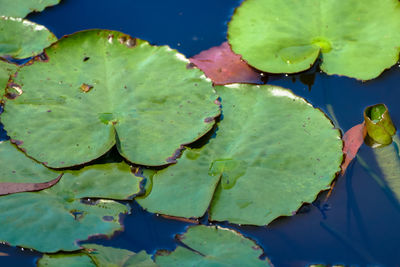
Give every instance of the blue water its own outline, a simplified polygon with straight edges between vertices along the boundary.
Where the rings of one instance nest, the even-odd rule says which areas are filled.
[[[361,159],[353,161],[344,177],[339,177],[330,197],[325,202],[323,193],[313,204],[303,206],[297,215],[291,217],[279,218],[266,227],[239,226],[222,224],[237,229],[260,244],[269,258],[275,266],[303,266],[313,263],[357,265],[377,264],[383,266],[397,266],[399,261],[400,249],[397,242],[400,238],[399,224],[400,220],[399,204],[393,200],[393,196],[376,182],[371,176],[371,172],[381,175],[373,156],[372,149],[363,144],[359,154],[370,169],[363,167]],[[59,37],[78,31],[91,28],[100,28],[118,30],[149,41],[153,44],[171,46],[189,57],[225,41],[227,23],[235,8],[240,4],[240,0],[165,1],[89,0],[62,0],[62,4],[47,9],[42,13],[30,15],[29,19],[46,26]],[[400,106],[397,102],[400,98],[400,68],[397,64],[377,79],[365,83],[345,77],[329,76],[319,72],[316,66],[313,70],[297,75],[273,75],[268,77],[268,83],[290,88],[297,94],[304,97],[315,106],[326,112],[335,122],[337,127],[345,131],[362,121],[362,112],[366,106],[378,103],[384,103],[388,106],[395,124],[400,125]],[[176,245],[173,235],[183,232],[188,224],[163,218],[146,212],[134,203],[132,214],[124,218],[125,231],[108,240],[94,239],[95,242],[136,251],[145,250],[150,254],[159,249],[173,249]],[[0,266],[32,266],[40,254],[0,245],[0,251],[10,253],[11,257],[0,257]]]

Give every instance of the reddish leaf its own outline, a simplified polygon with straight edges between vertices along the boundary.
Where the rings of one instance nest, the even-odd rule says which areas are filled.
[[[241,59],[241,56],[234,53],[226,41],[222,45],[208,49],[191,58],[190,61],[203,71],[206,75],[209,78],[217,85],[221,85],[238,82],[245,83],[254,83],[258,84],[262,83],[262,76]]]
[[[364,122],[362,123],[357,125],[348,130],[344,135],[342,139],[343,139],[344,143],[343,151],[345,155],[345,159],[341,166],[342,170],[341,174],[344,174],[345,171],[352,160],[353,160],[357,153],[360,147],[364,142],[364,139],[366,135],[366,131],[365,124]]]
[[[40,183],[0,183],[0,196],[3,195],[11,194],[15,193],[24,192],[39,191],[50,187],[54,185],[60,180],[63,175],[64,174],[60,174],[57,178],[48,182]]]

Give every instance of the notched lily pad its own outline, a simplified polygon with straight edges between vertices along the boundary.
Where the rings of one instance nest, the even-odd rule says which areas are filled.
[[[9,56],[15,58],[26,58],[34,56],[42,52],[42,50],[58,40],[48,29],[41,25],[31,22],[27,20],[15,17],[0,16],[0,57]]]
[[[182,55],[166,46],[157,47],[149,45],[146,41],[132,38],[122,33],[110,31],[93,30],[78,33],[64,38],[46,50],[46,62],[39,60],[22,68],[11,83],[20,86],[21,94],[12,99],[7,99],[1,119],[8,134],[30,156],[50,167],[58,168],[82,164],[101,156],[116,144],[121,155],[131,162],[144,165],[156,166],[174,163],[183,145],[193,142],[209,131],[214,123],[214,118],[220,114],[219,105],[214,103],[217,97],[211,83],[199,69],[186,69],[189,61]]]
[[[0,197],[0,223],[2,227],[0,234],[0,240],[10,244],[31,248],[44,252],[55,252],[59,250],[70,251],[80,249],[76,241],[85,240],[94,235],[111,235],[116,231],[122,229],[120,215],[129,212],[129,207],[109,199],[127,200],[142,192],[141,183],[143,178],[135,177],[126,163],[108,163],[110,164],[93,165],[77,171],[65,171],[63,178],[52,187],[38,192],[27,192],[9,195]],[[60,173],[47,169],[42,165],[28,158],[8,142],[2,142],[0,146],[0,181],[12,181],[17,182],[24,181],[49,180],[49,177],[56,177]]]
[[[39,12],[44,10],[44,8],[58,4],[61,0],[0,0],[0,16],[8,16],[19,17],[23,18],[24,17],[28,14],[32,12]]]
[[[328,189],[340,168],[342,160],[342,143],[339,132],[320,110],[314,108],[303,99],[280,87],[266,85],[262,86],[233,84],[229,86],[221,86],[216,88],[221,97],[223,116],[216,132],[216,137],[200,149],[186,149],[177,164],[173,165],[154,174],[148,195],[137,199],[140,205],[152,212],[187,218],[202,216],[210,205],[210,219],[220,221],[228,220],[233,223],[261,225],[267,224],[279,216],[291,215],[305,202],[312,202],[320,191]]]
[[[251,65],[260,70],[273,73],[294,73],[309,69],[320,55],[322,59],[321,69],[328,74],[335,74],[348,76],[363,80],[373,79],[383,71],[396,63],[399,57],[400,37],[400,12],[398,0],[386,0],[380,1],[368,0],[364,1],[352,0],[345,1],[329,0],[306,0],[302,1],[294,0],[246,0],[236,11],[229,24],[228,39],[234,52],[240,55]]]
[[[42,267],[46,266],[51,267],[68,267],[83,266],[87,267],[94,266],[133,267],[154,267],[158,266],[145,251],[143,251],[136,253],[123,249],[103,246],[95,244],[83,244],[84,250],[78,253],[70,254],[61,253],[52,255],[44,255],[38,262],[38,267]]]
[[[176,250],[170,253],[159,253],[155,259],[156,263],[161,267],[166,266],[273,266],[266,260],[262,260],[259,258],[263,253],[262,249],[254,242],[242,236],[235,231],[218,227],[199,226],[190,227],[183,236],[177,238],[188,247],[178,246]]]

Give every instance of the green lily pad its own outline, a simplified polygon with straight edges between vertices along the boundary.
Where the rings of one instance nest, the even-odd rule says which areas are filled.
[[[9,56],[16,58],[26,58],[34,56],[42,52],[44,48],[58,40],[48,29],[41,25],[20,18],[0,16],[0,57]]]
[[[119,32],[95,30],[75,34],[65,38],[46,50],[47,62],[38,61],[31,65],[22,68],[13,82],[14,86],[18,86],[22,93],[14,98],[6,101],[5,110],[1,118],[5,128],[12,139],[19,140],[19,147],[25,149],[27,154],[48,166],[56,168],[78,165],[100,157],[116,144],[121,155],[131,162],[144,165],[156,166],[172,163],[179,154],[182,145],[193,142],[209,131],[214,123],[214,118],[220,114],[219,106],[214,103],[216,95],[209,80],[197,69],[187,69],[188,60],[182,55],[166,46],[157,47],[149,45],[146,41],[132,38]]]
[[[380,1],[368,0],[364,1],[352,0],[343,1],[333,0],[306,0],[302,1],[292,0],[246,0],[236,11],[229,25],[228,38],[234,52],[240,55],[251,65],[260,70],[273,73],[291,73],[298,72],[308,69],[320,55],[323,61],[321,68],[325,73],[343,75],[363,80],[373,79],[383,71],[396,63],[399,57],[400,37],[400,12],[398,0],[386,0]]]
[[[0,100],[3,95],[4,95],[5,91],[4,90],[6,87],[11,74],[15,73],[17,66],[13,64],[0,60]]]
[[[58,4],[61,0],[0,0],[0,16],[6,16],[19,17],[23,18],[28,14],[32,12],[38,12],[43,11],[46,7],[51,6]]]
[[[49,169],[27,157],[13,145],[8,141],[0,142],[0,183],[40,183],[49,181],[54,179],[58,177],[61,173]]]
[[[44,252],[55,252],[59,250],[71,251],[79,249],[77,241],[84,240],[93,235],[111,235],[116,231],[122,229],[120,222],[120,214],[129,212],[128,207],[115,201],[106,199],[128,200],[141,192],[141,184],[142,178],[133,176],[128,165],[124,163],[108,163],[110,164],[93,165],[77,171],[65,171],[62,179],[53,187],[34,193],[19,193],[0,197],[0,211],[1,215],[0,222],[2,229],[0,233],[0,240],[10,244],[31,248]],[[33,181],[57,177],[59,173],[48,169],[25,156],[8,142],[2,142],[0,146],[1,181]],[[96,200],[87,200],[87,198],[96,198]]]
[[[104,266],[127,267],[152,267],[157,266],[148,254],[144,251],[140,251],[139,253],[135,253],[128,250],[110,247],[103,246],[94,244],[86,244],[82,246],[88,251],[87,253],[93,261],[98,266]]]
[[[209,143],[200,149],[186,149],[178,163],[160,171],[153,175],[150,194],[146,197],[137,199],[140,205],[152,212],[181,217],[201,217],[210,205],[210,219],[221,221],[227,220],[233,223],[261,225],[267,224],[279,216],[291,215],[305,202],[312,202],[320,191],[328,189],[340,167],[342,160],[342,143],[339,132],[320,110],[314,108],[302,98],[296,96],[289,91],[275,86],[234,85],[216,88],[221,97],[223,117],[216,132],[216,138],[211,139]]]
[[[96,266],[103,267],[101,266],[124,267],[153,267],[158,266],[145,251],[135,253],[128,250],[109,247],[93,244],[85,244],[81,246],[85,248],[82,252],[71,254],[62,253],[51,255],[44,255],[38,262],[38,267],[45,267],[43,266],[56,267],[60,266],[63,267],[73,267],[78,266],[87,267]]]
[[[396,133],[396,129],[392,121],[386,105],[382,104],[378,104],[366,108],[364,112],[364,119],[368,135],[373,141],[379,144],[386,145],[392,143],[392,136]]]
[[[271,266],[267,260],[260,260],[259,258],[263,252],[261,248],[253,241],[242,236],[232,230],[216,227],[199,226],[190,227],[186,233],[178,238],[189,248],[178,246],[176,250],[171,253],[156,255],[156,262],[160,267],[167,266]]]
[[[59,254],[45,254],[42,258],[41,257],[37,263],[37,267],[96,267],[96,266],[91,259],[91,258],[84,253],[77,253],[71,254],[61,253]]]

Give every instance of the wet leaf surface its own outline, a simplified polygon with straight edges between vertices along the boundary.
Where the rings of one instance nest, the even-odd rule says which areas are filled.
[[[221,85],[239,82],[244,83],[252,83],[259,84],[263,83],[261,74],[256,71],[241,59],[240,55],[235,54],[231,49],[228,43],[224,42],[221,46],[213,47],[196,55],[189,60],[203,71],[207,77],[211,79],[215,85]]]
[[[48,29],[41,25],[20,18],[12,17],[0,16],[0,57],[8,56],[19,59],[31,57],[41,53],[43,49],[58,40]]]
[[[150,256],[144,251],[137,253],[132,252],[128,250],[109,247],[93,244],[81,245],[86,249],[79,253],[69,254],[62,253],[53,255],[44,255],[38,262],[38,267],[47,266],[52,267],[65,266],[65,267],[69,266],[73,267],[78,266],[96,266],[100,267],[104,266],[121,267],[153,267],[158,265],[154,263]]]
[[[335,74],[348,76],[363,80],[373,79],[383,71],[396,63],[399,57],[400,33],[400,11],[397,0],[384,0],[379,2],[372,0],[363,1],[353,0],[347,1],[325,0],[309,0],[303,1],[291,0],[287,1],[273,0],[249,0],[243,2],[241,6],[237,9],[229,24],[228,38],[234,52],[241,55],[249,64],[262,71],[274,73],[293,73],[302,71],[310,68],[320,55],[323,62],[320,68],[328,74]]]
[[[132,38],[119,32],[92,30],[68,36],[46,50],[46,60],[42,60],[38,57],[33,64],[23,67],[13,81],[13,85],[19,85],[21,93],[11,100],[7,100],[1,119],[11,139],[30,156],[50,167],[58,168],[78,165],[100,157],[116,144],[121,155],[130,161],[139,164],[156,166],[175,162],[176,157],[180,154],[181,146],[195,141],[211,129],[214,123],[214,118],[220,114],[219,106],[213,102],[217,97],[210,83],[198,69],[187,69],[188,60],[182,55],[166,46],[158,47],[150,45],[144,41]]]
[[[28,14],[32,12],[39,12],[44,10],[44,8],[58,4],[61,0],[0,0],[0,16],[8,16],[24,18]]]
[[[142,191],[141,184],[142,178],[136,177],[132,174],[129,166],[125,163],[110,163],[89,166],[77,171],[65,171],[62,179],[52,187],[38,192],[27,192],[8,195],[0,197],[0,207],[2,231],[0,233],[0,240],[12,245],[30,248],[43,252],[55,252],[59,250],[70,251],[80,249],[76,241],[85,240],[92,235],[103,235],[110,236],[116,231],[122,229],[120,215],[129,212],[129,207],[109,199],[124,200],[130,199]],[[1,181],[19,181],[49,180],[48,177],[53,177],[61,173],[52,171],[40,164],[28,158],[14,147],[8,141],[0,144]]]
[[[202,216],[210,205],[210,219],[220,221],[228,220],[233,223],[263,225],[267,224],[279,216],[291,215],[305,202],[312,202],[320,191],[328,189],[342,162],[342,144],[339,131],[334,129],[332,124],[323,113],[289,91],[276,86],[234,85],[217,87],[217,91],[221,95],[223,116],[215,135],[208,144],[199,149],[186,149],[177,163],[152,175],[152,184],[146,188],[151,193],[146,197],[137,199],[140,205],[152,212],[188,218]],[[149,170],[147,176],[151,177]]]
[[[259,258],[263,253],[262,249],[254,242],[249,239],[245,238],[236,232],[231,230],[213,226],[191,226],[183,236],[178,236],[178,238],[186,247],[178,246],[176,250],[170,253],[166,252],[157,254],[155,259],[157,264],[162,267],[165,266],[271,266],[267,260],[260,260]]]
[[[358,151],[360,147],[364,142],[364,139],[366,135],[366,131],[365,124],[363,121],[363,123],[356,125],[350,129],[344,134],[342,139],[343,139],[344,144],[343,151],[345,158],[343,162],[341,167],[342,171],[342,174],[344,174],[348,166],[357,154]]]

